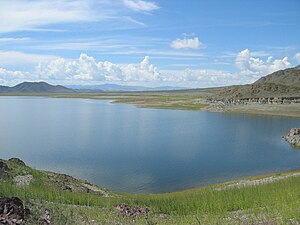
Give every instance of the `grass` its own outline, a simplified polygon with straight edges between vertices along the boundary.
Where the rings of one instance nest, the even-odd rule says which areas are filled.
[[[272,183],[254,186],[248,186],[240,188],[232,188],[219,191],[215,189],[221,185],[213,185],[179,192],[160,194],[138,195],[122,193],[118,193],[113,197],[102,197],[97,195],[85,193],[76,193],[60,190],[50,187],[45,183],[46,173],[31,169],[26,167],[25,172],[34,175],[34,180],[29,186],[20,188],[14,185],[11,180],[2,181],[0,187],[0,196],[18,196],[26,202],[40,202],[47,203],[45,207],[51,209],[54,216],[57,220],[57,224],[60,224],[60,218],[65,218],[64,221],[72,221],[78,217],[84,215],[87,220],[93,220],[98,221],[100,225],[105,220],[107,224],[118,221],[123,224],[132,223],[131,218],[126,218],[120,217],[116,214],[113,205],[123,203],[130,205],[148,206],[151,210],[151,214],[146,218],[138,218],[136,222],[144,224],[238,224],[243,220],[255,222],[263,220],[275,221],[279,224],[289,224],[291,220],[300,223],[300,177],[291,177]],[[24,168],[14,165],[16,172],[23,170],[24,174]]]

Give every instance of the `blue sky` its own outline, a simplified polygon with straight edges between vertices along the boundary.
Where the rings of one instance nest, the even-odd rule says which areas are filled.
[[[0,85],[13,85],[22,81],[38,81],[42,80],[55,84],[91,84],[114,83],[126,85],[165,86],[206,87],[248,83],[277,70],[295,66],[300,63],[300,0],[294,0],[253,0],[249,1],[233,0],[222,1],[218,0],[180,0],[176,1],[162,0],[47,0],[2,0],[0,4]]]

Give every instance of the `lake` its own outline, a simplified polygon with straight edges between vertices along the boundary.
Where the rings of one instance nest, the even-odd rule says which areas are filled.
[[[300,127],[300,119],[291,118],[214,113],[193,111],[149,109],[140,109],[131,105],[121,104],[113,104],[108,101],[83,99],[61,99],[37,97],[0,97],[0,158],[18,157],[34,168],[69,174],[76,177],[85,179],[91,182],[115,191],[135,193],[156,193],[176,191],[247,176],[265,173],[288,170],[300,167],[300,151],[294,149],[282,139],[282,135],[286,133],[291,127]]]

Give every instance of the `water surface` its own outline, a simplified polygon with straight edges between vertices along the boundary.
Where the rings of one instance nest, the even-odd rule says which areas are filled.
[[[280,137],[291,128],[300,126],[300,120],[291,118],[264,116],[239,115],[177,110],[141,109],[125,104],[112,104],[108,101],[81,99],[60,99],[36,97],[0,97],[0,158],[19,157],[32,167],[70,174],[78,178],[82,178],[115,191],[137,193],[153,193],[173,191],[196,187],[200,185],[224,181],[245,176],[292,169],[300,167],[300,151],[295,150]]]

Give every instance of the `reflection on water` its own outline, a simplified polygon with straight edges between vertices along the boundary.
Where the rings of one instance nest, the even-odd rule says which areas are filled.
[[[190,111],[186,111],[147,109],[139,109],[129,105],[119,104],[111,104],[107,101],[76,99],[58,99],[31,97],[0,97],[0,158],[19,157],[33,167],[71,174],[76,177],[85,179],[116,191],[140,193],[152,193],[172,191],[195,187],[199,185],[223,181],[234,178],[262,173],[286,170],[300,167],[300,152],[292,148],[280,137],[292,127],[300,126],[300,119],[264,116],[235,115]]]

